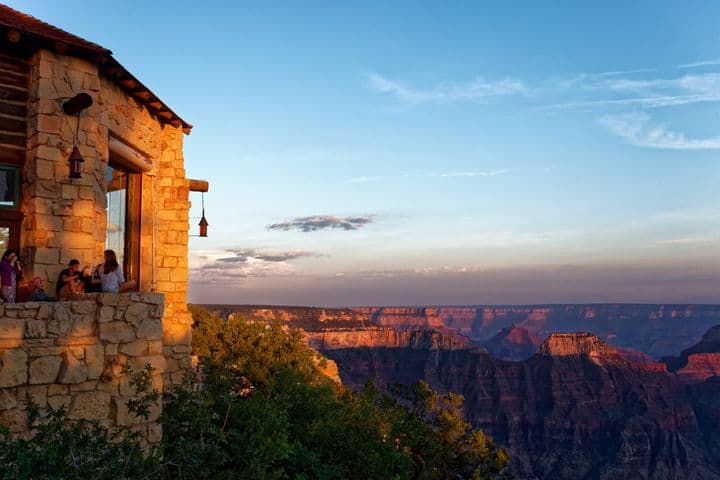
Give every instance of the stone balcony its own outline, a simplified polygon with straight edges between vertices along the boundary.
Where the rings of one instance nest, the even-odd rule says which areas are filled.
[[[164,372],[190,367],[189,347],[163,347],[164,295],[157,293],[125,293],[120,294],[86,294],[68,302],[36,302],[0,305],[0,423],[8,426],[13,434],[20,435],[26,432],[27,405],[25,400],[28,395],[40,409],[65,407],[69,419],[94,420],[109,428],[124,425],[132,425],[151,443],[161,439],[161,428],[155,421],[163,406],[154,407],[148,422],[127,412],[126,402],[134,396],[126,366],[138,372],[148,363],[154,368],[153,381],[155,387],[162,392]]]

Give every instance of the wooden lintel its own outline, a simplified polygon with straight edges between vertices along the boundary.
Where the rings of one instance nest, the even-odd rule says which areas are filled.
[[[209,188],[209,182],[205,180],[188,179],[189,190],[195,192],[208,192]]]

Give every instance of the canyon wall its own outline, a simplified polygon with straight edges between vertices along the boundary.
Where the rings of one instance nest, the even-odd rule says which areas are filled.
[[[659,362],[629,361],[617,350],[590,334],[560,334],[551,336],[539,347],[539,353],[522,362],[501,361],[477,349],[436,350],[405,348],[350,348],[324,351],[338,365],[343,383],[354,386],[375,378],[382,385],[409,384],[422,378],[437,390],[458,392],[465,397],[465,414],[472,424],[483,429],[511,451],[514,471],[520,479],[564,479],[593,478],[605,480],[635,478],[665,480],[699,480],[720,479],[720,449],[717,445],[720,431],[720,381],[717,377],[689,386]]]
[[[527,330],[531,336],[544,338],[552,333],[584,331],[589,332],[616,346],[641,352],[654,358],[672,355],[695,344],[710,327],[720,324],[720,305],[655,305],[633,304],[589,304],[581,305],[436,307],[367,307],[336,309],[301,307],[269,307],[222,305],[207,305],[208,309],[224,316],[235,313],[251,318],[276,319],[305,330],[320,330],[326,328],[363,328],[369,326],[383,326],[398,329],[430,329],[451,330],[468,338],[476,345],[482,345],[505,328],[513,326]]]

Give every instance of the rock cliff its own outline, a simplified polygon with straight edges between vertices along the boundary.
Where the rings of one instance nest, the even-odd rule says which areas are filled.
[[[672,355],[695,344],[710,327],[720,324],[720,305],[655,305],[633,304],[589,304],[585,305],[490,306],[454,307],[368,307],[336,309],[301,307],[267,307],[224,305],[208,305],[208,309],[224,316],[235,313],[251,318],[276,319],[308,331],[329,328],[363,328],[369,326],[381,326],[399,329],[448,329],[467,337],[476,345],[485,345],[503,329],[513,326],[526,330],[533,337],[544,338],[553,333],[587,331],[620,348],[633,350],[654,358]]]
[[[482,428],[511,451],[514,469],[520,479],[569,479],[592,478],[604,480],[635,478],[666,480],[720,480],[720,379],[716,377],[696,386],[688,386],[660,363],[629,361],[621,352],[591,334],[552,334],[531,358],[520,362],[498,360],[482,351],[470,349],[436,350],[412,348],[340,348],[325,353],[338,363],[343,384],[360,385],[369,379],[375,379],[386,385],[424,380],[436,389],[464,394],[467,419]]]
[[[696,345],[682,351],[678,357],[667,357],[663,358],[663,362],[667,365],[669,370],[673,371],[685,381],[690,383],[701,382],[711,377],[720,375],[720,324],[707,331]]]
[[[494,336],[481,344],[493,357],[503,360],[524,360],[536,353],[542,341],[540,337],[533,335],[525,329],[512,325],[502,329]]]

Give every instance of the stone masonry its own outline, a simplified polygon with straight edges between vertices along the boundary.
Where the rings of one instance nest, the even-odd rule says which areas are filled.
[[[180,353],[189,354],[192,321],[186,302],[188,268],[189,190],[183,163],[183,132],[181,128],[162,123],[130,95],[99,73],[97,65],[83,59],[61,55],[47,50],[40,50],[30,58],[28,126],[28,154],[23,176],[22,209],[25,215],[22,244],[32,275],[38,275],[51,285],[70,259],[78,258],[83,266],[98,264],[105,246],[106,224],[106,198],[104,180],[108,166],[110,137],[118,138],[146,157],[151,170],[142,174],[140,276],[137,280],[141,291],[157,291],[165,294],[165,315],[162,322],[164,353],[167,359],[166,385],[179,381],[183,375],[174,356]],[[67,159],[75,137],[76,118],[64,114],[61,102],[79,92],[87,92],[93,99],[93,105],[80,115],[78,145],[84,158],[82,178],[69,179]]]
[[[65,407],[69,419],[94,420],[109,428],[126,425],[135,428],[151,443],[161,439],[161,427],[155,422],[162,409],[162,404],[154,405],[148,422],[128,412],[126,403],[135,393],[125,372],[126,365],[139,372],[148,363],[154,368],[153,386],[161,391],[163,387],[162,377],[169,363],[174,362],[180,367],[190,367],[190,356],[183,354],[164,356],[162,339],[163,295],[154,293],[129,293],[125,294],[86,294],[80,300],[54,303],[0,304],[0,422],[17,435],[27,433],[27,396],[41,409]]]

